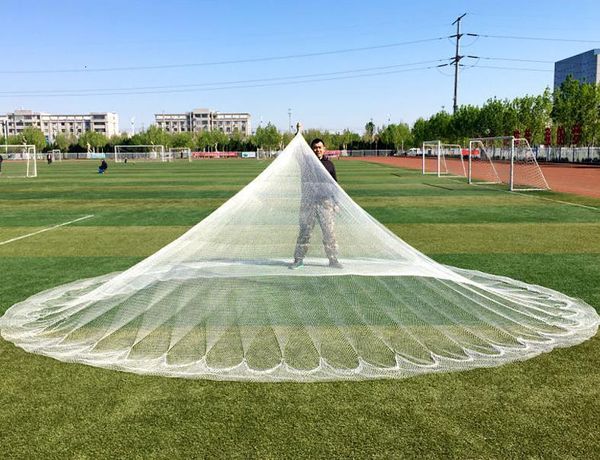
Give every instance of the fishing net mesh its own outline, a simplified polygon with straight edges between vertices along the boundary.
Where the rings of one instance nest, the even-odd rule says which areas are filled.
[[[592,306],[552,290],[493,275],[441,265],[411,247],[366,213],[342,190],[299,134],[254,181],[181,237],[128,270],[64,285],[38,294],[10,308],[0,320],[1,336],[26,350],[62,360],[139,373],[223,380],[276,381],[305,381],[382,378],[400,378],[425,373],[485,367],[525,359],[557,347],[579,343],[596,334],[599,318]]]

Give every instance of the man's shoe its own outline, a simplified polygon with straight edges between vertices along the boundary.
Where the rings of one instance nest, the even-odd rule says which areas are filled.
[[[302,259],[295,259],[293,263],[288,266],[288,268],[293,270],[298,269],[304,267],[304,264]]]
[[[343,265],[336,259],[331,259],[329,262],[329,267],[331,268],[342,269],[343,267]]]

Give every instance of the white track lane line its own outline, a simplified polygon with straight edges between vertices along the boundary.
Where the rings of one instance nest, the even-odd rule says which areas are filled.
[[[4,241],[0,242],[0,245],[3,245],[29,237],[48,231],[64,226],[80,221],[93,217],[95,215],[87,215],[80,218],[67,222],[56,225],[31,233],[14,238]]]
[[[520,192],[517,190],[513,191],[500,189],[493,189],[490,187],[486,187],[485,184],[480,184],[477,186],[485,187],[489,190],[494,190],[519,196],[535,199],[549,201],[566,205],[574,206],[596,211],[600,211],[600,208],[592,206],[560,200],[555,199],[536,195],[530,195],[526,192]],[[454,181],[460,181],[461,184],[468,185],[456,178],[449,177],[445,179],[448,179]],[[587,197],[585,196],[572,193],[570,194],[582,197]],[[560,193],[566,193],[565,191]]]
[[[587,205],[559,200],[554,199],[535,195],[531,195],[530,198],[534,198],[542,200],[554,202],[562,204],[574,206],[583,208],[596,211],[600,211],[600,208]],[[523,192],[514,191],[512,192],[508,191],[509,193],[513,193],[522,196],[528,196]],[[582,196],[581,194],[577,196]]]

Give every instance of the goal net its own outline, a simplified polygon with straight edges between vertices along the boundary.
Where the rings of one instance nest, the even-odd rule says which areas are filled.
[[[439,154],[441,141],[437,140],[435,141],[429,141],[423,142],[422,147],[422,171],[423,175],[430,174],[437,174],[438,169]]]
[[[0,146],[0,154],[2,157],[0,164],[0,178],[17,177],[37,177],[37,158],[35,145],[24,144],[8,145],[5,144]]]
[[[115,162],[134,161],[138,160],[161,161],[169,161],[168,157],[165,153],[164,145],[114,145],[114,158]]]
[[[467,170],[463,156],[463,148],[458,144],[445,144],[438,140],[424,142],[422,146],[422,173],[425,175],[436,175],[439,177],[444,176],[467,177]]]
[[[57,149],[53,149],[50,153],[53,161],[62,161],[63,159],[63,154],[61,150]]]
[[[271,159],[275,158],[277,156],[278,152],[279,151],[270,150],[266,150],[261,148],[257,148],[256,155],[256,159],[260,160]]]
[[[166,156],[172,159],[168,161],[186,160],[190,162],[192,161],[192,156],[190,148],[170,148],[166,154]]]
[[[469,183],[478,184],[506,184],[512,192],[516,190],[523,191],[549,190],[550,188],[538,163],[534,153],[526,139],[516,138],[512,136],[496,137],[470,139],[469,146],[468,179]]]

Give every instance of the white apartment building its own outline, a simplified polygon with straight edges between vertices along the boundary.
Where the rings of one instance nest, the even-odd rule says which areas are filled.
[[[25,128],[31,127],[40,129],[51,142],[58,133],[71,134],[77,137],[87,131],[93,131],[101,133],[108,137],[119,134],[119,121],[118,114],[110,112],[94,112],[87,114],[51,114],[39,112],[34,112],[30,110],[17,110],[0,117],[0,127],[3,135],[6,128],[8,129],[8,135],[20,135]]]
[[[190,131],[194,132],[218,130],[228,133],[232,133],[236,130],[246,135],[251,135],[251,115],[248,113],[213,112],[209,109],[199,108],[186,113],[168,113],[155,114],[155,122],[158,127],[170,133],[185,132]]]

